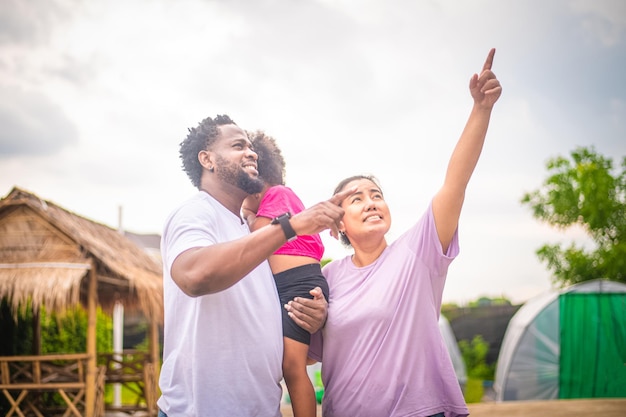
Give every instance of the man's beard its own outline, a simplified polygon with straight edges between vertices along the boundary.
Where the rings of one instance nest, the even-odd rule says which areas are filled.
[[[216,155],[216,160],[218,168],[217,171],[218,178],[227,183],[235,186],[248,194],[253,194],[260,193],[263,189],[264,183],[259,177],[252,177],[238,165],[234,163],[230,163],[225,159],[218,155]]]

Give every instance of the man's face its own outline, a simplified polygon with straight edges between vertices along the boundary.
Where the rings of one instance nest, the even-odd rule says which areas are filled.
[[[249,194],[253,194],[261,192],[265,183],[259,178],[257,168],[257,154],[252,150],[251,143],[244,131],[235,125],[224,125],[219,127],[221,136],[211,148],[215,156],[215,171],[219,179],[244,191]]]

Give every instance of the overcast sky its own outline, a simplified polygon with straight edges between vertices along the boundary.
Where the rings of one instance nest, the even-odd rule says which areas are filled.
[[[556,1],[272,0],[173,1],[157,0],[4,0],[0,2],[0,196],[19,186],[78,214],[117,228],[119,206],[123,207],[123,228],[138,233],[160,233],[166,214],[196,191],[179,166],[178,147],[189,129],[205,117],[228,113],[244,130],[262,129],[277,139],[287,160],[287,182],[309,206],[329,197],[337,182],[347,176],[363,172],[378,176],[393,214],[390,242],[417,220],[442,182],[448,159],[473,106],[467,85],[473,73],[479,72],[491,46],[497,49],[493,68],[504,89],[494,111],[483,153],[468,189],[460,226],[461,253],[450,268],[443,302],[465,303],[480,296],[505,296],[518,303],[551,288],[550,274],[534,253],[544,243],[585,241],[580,231],[560,232],[539,223],[519,201],[525,192],[539,188],[546,176],[545,162],[555,156],[568,156],[577,146],[591,146],[617,163],[626,153],[626,3],[620,0]],[[337,258],[350,253],[325,233],[326,257]]]

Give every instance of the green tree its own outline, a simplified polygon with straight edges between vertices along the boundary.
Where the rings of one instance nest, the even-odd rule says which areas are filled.
[[[488,380],[493,380],[494,374],[494,367],[487,364],[485,359],[489,349],[489,344],[485,341],[481,335],[475,335],[471,341],[461,340],[458,343],[462,356],[466,366],[467,374],[470,377]]]
[[[468,303],[469,308],[470,307],[493,306],[512,305],[510,300],[503,296],[494,298],[490,297],[482,296],[475,300]]]
[[[40,322],[42,335],[41,340],[43,354],[50,353],[77,353],[86,352],[87,347],[86,340],[88,321],[87,313],[81,306],[68,310],[63,314],[48,313],[43,307],[41,310]],[[96,340],[96,348],[98,352],[112,352],[112,318],[108,316],[99,308],[97,309]]]
[[[460,340],[458,344],[466,367],[468,377],[464,392],[465,402],[472,403],[481,402],[484,394],[483,380],[493,381],[494,375],[495,365],[490,366],[486,362],[486,356],[489,349],[489,344],[483,339],[481,335],[475,335],[471,341],[464,340]]]
[[[55,353],[80,353],[86,351],[87,319],[87,312],[81,307],[69,309],[62,314],[50,313],[42,306],[39,311],[39,319],[41,335],[40,345],[42,354]],[[0,305],[0,317],[2,324],[0,337],[2,341],[0,353],[4,355],[29,355],[34,351],[33,322],[34,318],[32,309],[26,309],[19,313],[16,321],[5,302]],[[97,311],[96,346],[98,352],[111,352],[113,347],[112,338],[112,318],[105,314],[99,307]]]
[[[547,264],[548,268],[553,274],[553,282],[568,285],[599,278],[606,278],[626,283],[626,157],[622,160],[620,172],[615,172],[612,159],[598,154],[593,147],[580,147],[571,152],[571,159],[557,157],[548,161],[547,168],[550,174],[540,189],[525,194],[520,202],[531,207],[535,218],[561,229],[566,229],[574,225],[581,226],[593,241],[595,247],[587,250],[572,243],[568,246],[546,244],[536,251],[539,259]]]

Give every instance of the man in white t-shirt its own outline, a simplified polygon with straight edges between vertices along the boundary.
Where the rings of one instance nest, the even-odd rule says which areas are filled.
[[[247,196],[261,191],[264,182],[258,177],[257,157],[245,132],[226,115],[204,119],[196,128],[189,129],[189,134],[180,146],[180,155],[185,171],[199,192],[172,212],[166,221],[161,244],[163,263],[164,306],[165,313],[163,362],[159,383],[162,394],[158,401],[160,416],[176,417],[213,416],[236,417],[280,417],[280,410],[283,346],[280,304],[271,271],[265,259],[288,240],[300,235],[312,235],[327,229],[336,237],[339,222],[344,212],[338,205],[351,190],[320,203],[294,216],[280,216],[269,225],[251,233],[240,213],[242,202]],[[311,332],[318,330],[326,318],[327,304],[321,290],[312,288],[313,300],[298,299],[305,308],[290,314],[296,323]]]

